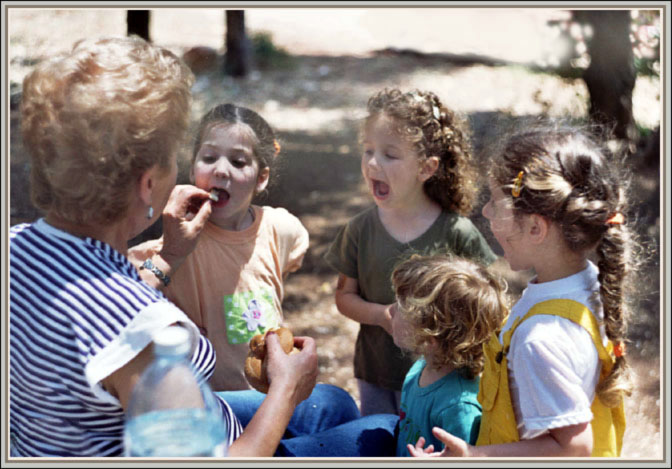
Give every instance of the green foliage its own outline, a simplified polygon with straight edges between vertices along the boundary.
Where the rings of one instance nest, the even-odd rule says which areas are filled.
[[[261,31],[251,35],[252,48],[254,59],[257,65],[260,69],[279,68],[286,68],[292,65],[293,62],[292,57],[285,49],[277,46],[273,42],[272,36],[271,32]]]

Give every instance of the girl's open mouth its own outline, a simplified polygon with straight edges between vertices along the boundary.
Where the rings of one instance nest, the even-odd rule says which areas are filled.
[[[390,190],[389,185],[381,181],[372,180],[373,192],[374,197],[380,199],[385,199],[389,194]]]
[[[225,205],[228,201],[231,195],[225,189],[213,188],[210,191],[210,198],[212,201],[212,205],[219,207]]]

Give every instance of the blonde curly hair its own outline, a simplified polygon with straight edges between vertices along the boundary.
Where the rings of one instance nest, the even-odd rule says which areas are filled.
[[[398,89],[384,89],[371,97],[367,104],[368,116],[365,121],[364,133],[370,124],[381,115],[391,118],[397,127],[396,132],[409,142],[421,160],[435,156],[439,158],[439,166],[434,175],[425,182],[423,187],[427,195],[445,209],[466,216],[472,211],[477,189],[475,172],[472,163],[472,149],[470,141],[468,124],[453,111],[441,103],[437,95],[432,92],[416,90],[404,93]]]
[[[43,62],[24,79],[21,106],[23,139],[31,156],[31,198],[37,207],[72,222],[83,224],[114,222],[125,215],[131,200],[134,183],[141,173],[155,165],[166,169],[188,129],[193,74],[176,55],[166,49],[152,45],[138,37],[90,39],[77,42],[69,54]]]
[[[413,331],[409,338],[416,352],[431,356],[430,366],[437,368],[449,365],[466,377],[473,378],[481,373],[484,365],[483,344],[488,341],[493,333],[498,334],[508,315],[509,310],[505,295],[506,283],[492,274],[483,266],[473,261],[444,254],[424,256],[416,254],[398,265],[392,273],[392,281],[399,307],[399,312],[412,326]],[[439,345],[429,354],[425,354],[431,341]]]

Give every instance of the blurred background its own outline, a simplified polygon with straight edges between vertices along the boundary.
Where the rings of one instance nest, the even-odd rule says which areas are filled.
[[[10,112],[10,224],[33,221],[41,215],[30,202],[28,180],[30,161],[23,149],[19,128],[22,78],[40,61],[68,50],[76,40],[86,37],[137,34],[181,55],[196,75],[192,118],[195,123],[212,105],[230,101],[256,110],[276,129],[282,146],[281,157],[272,171],[271,186],[258,203],[285,207],[299,217],[311,234],[310,250],[301,269],[286,281],[285,316],[295,335],[309,335],[317,339],[321,381],[339,385],[359,399],[351,365],[358,324],[339,314],[332,299],[336,275],[321,259],[338,228],[372,202],[360,180],[357,134],[369,95],[385,87],[431,89],[445,104],[466,116],[471,126],[475,162],[485,174],[487,157],[504,135],[542,117],[562,117],[579,123],[598,122],[612,128],[610,148],[632,168],[632,219],[641,241],[643,262],[635,289],[629,351],[637,379],[636,393],[626,402],[628,422],[623,457],[659,460],[662,456],[661,404],[660,211],[660,122],[662,117],[660,51],[662,9],[573,11],[554,8],[346,8],[250,8],[242,11],[219,8],[158,8],[150,10],[101,7],[86,9],[23,8],[7,7],[7,60]],[[508,279],[514,299],[529,279],[530,273],[513,274],[503,265],[499,273]],[[488,195],[483,193],[472,217],[497,253],[501,252],[479,212]],[[187,182],[189,148],[184,149],[177,182]],[[131,243],[161,235],[159,222]]]

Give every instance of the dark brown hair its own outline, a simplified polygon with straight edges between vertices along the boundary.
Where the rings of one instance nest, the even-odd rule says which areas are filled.
[[[494,180],[511,199],[514,214],[539,214],[558,224],[569,249],[587,254],[596,247],[598,259],[600,294],[607,337],[615,344],[626,342],[628,312],[624,296],[625,280],[632,271],[631,252],[635,241],[627,225],[606,223],[613,215],[619,213],[627,217],[626,176],[608,149],[587,132],[571,127],[551,127],[519,133],[509,138],[500,155],[492,164],[491,175]],[[624,394],[629,395],[631,388],[626,356],[617,357],[612,372],[598,385],[597,394],[604,404],[614,407],[620,403]],[[521,170],[523,174],[521,191],[518,197],[510,196],[514,181]]]
[[[370,98],[367,106],[368,114],[365,127],[382,114],[390,118],[397,124],[399,134],[411,144],[414,150],[421,159],[435,156],[439,158],[439,166],[435,174],[424,183],[424,189],[427,195],[443,208],[465,216],[471,212],[476,192],[475,175],[471,162],[472,150],[469,139],[467,123],[459,118],[454,112],[443,105],[434,93],[427,91],[415,91],[404,93],[397,89],[384,89]]]
[[[200,148],[204,134],[214,126],[220,124],[243,124],[248,126],[254,134],[255,139],[253,151],[259,165],[259,171],[270,166],[278,152],[278,145],[273,131],[270,126],[259,114],[252,110],[235,104],[225,103],[227,104],[221,104],[213,108],[204,115],[199,123],[196,133],[193,148],[192,163],[196,156]]]

